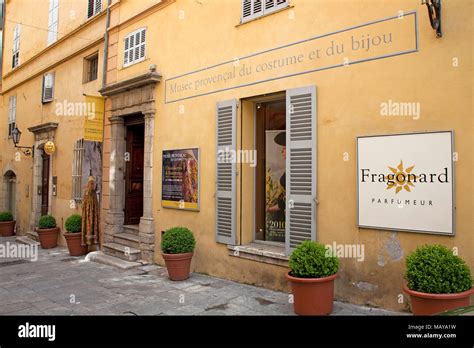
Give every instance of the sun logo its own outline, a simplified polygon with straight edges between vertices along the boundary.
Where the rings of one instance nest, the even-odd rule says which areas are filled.
[[[388,167],[393,174],[386,176],[387,181],[387,190],[394,188],[397,195],[403,189],[411,193],[410,186],[415,187],[412,181],[416,181],[417,178],[415,174],[410,174],[415,166],[411,166],[405,169],[404,168],[402,160],[401,160],[399,165],[395,168],[392,167]]]

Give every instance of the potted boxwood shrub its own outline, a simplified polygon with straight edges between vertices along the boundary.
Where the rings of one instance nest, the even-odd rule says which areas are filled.
[[[470,269],[462,259],[446,247],[441,245],[425,245],[418,248],[406,258],[406,269],[405,278],[408,282],[403,285],[403,290],[410,295],[412,311],[414,315],[431,315],[439,313],[443,311],[469,305],[470,300],[469,296],[474,293],[472,286],[472,280]]]
[[[66,219],[65,225],[66,233],[63,234],[65,238],[68,246],[69,252],[71,256],[79,256],[83,255],[87,253],[87,245],[82,245],[82,235],[81,231],[82,227],[82,219],[81,215],[77,214],[73,214]]]
[[[57,246],[57,239],[60,229],[57,227],[55,218],[50,215],[42,215],[39,220],[37,231],[39,237],[41,248],[46,249],[53,248]]]
[[[161,244],[162,253],[168,272],[169,278],[172,280],[183,280],[188,278],[190,273],[190,267],[194,249],[195,247],[195,240],[192,232],[188,228],[182,227],[174,227],[169,229],[164,233]]]
[[[339,267],[339,261],[337,257],[332,255],[327,255],[325,245],[312,241],[305,241],[298,246],[291,254],[289,260],[290,271],[285,275],[291,283],[295,313],[301,315],[328,315],[332,313],[333,309],[334,287],[334,279],[336,278]]]
[[[4,237],[14,236],[13,235],[16,221],[14,220],[13,216],[10,212],[6,211],[2,212],[0,212],[0,235]]]

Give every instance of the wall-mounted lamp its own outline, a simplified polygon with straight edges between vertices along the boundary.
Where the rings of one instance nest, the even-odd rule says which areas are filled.
[[[15,148],[19,148],[23,153],[25,155],[34,157],[34,146],[29,147],[27,146],[18,146],[18,144],[20,141],[21,135],[21,131],[15,126],[11,133],[13,141]]]
[[[438,38],[442,37],[441,22],[441,0],[422,0],[421,4],[427,6],[430,23],[432,27],[436,32],[436,34],[437,38]]]

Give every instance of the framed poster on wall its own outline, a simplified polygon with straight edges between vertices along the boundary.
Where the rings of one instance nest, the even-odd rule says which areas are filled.
[[[361,136],[357,138],[357,167],[358,223],[359,227],[389,230],[454,235],[455,229],[454,165],[453,161],[454,147],[454,138],[452,130],[435,132],[370,136]]]
[[[199,148],[184,149],[164,150],[162,160],[162,206],[168,208],[172,208],[188,210],[199,210],[199,161],[200,153]]]

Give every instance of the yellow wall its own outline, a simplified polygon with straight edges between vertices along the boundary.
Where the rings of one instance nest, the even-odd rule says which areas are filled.
[[[9,169],[15,172],[17,179],[16,206],[17,234],[23,235],[30,231],[29,226],[31,210],[31,199],[36,188],[33,187],[33,159],[22,154],[19,161],[15,160],[15,149],[12,141],[8,136],[8,116],[9,96],[17,95],[16,125],[22,132],[20,146],[31,146],[34,142],[34,136],[27,128],[49,122],[59,122],[55,135],[56,152],[51,156],[52,166],[52,176],[58,177],[57,194],[51,198],[51,213],[56,219],[58,224],[64,232],[64,222],[69,215],[80,212],[80,204],[73,208],[69,207],[72,196],[72,160],[75,141],[83,137],[84,116],[68,116],[56,114],[56,104],[65,102],[84,102],[84,94],[97,96],[102,82],[102,68],[104,45],[103,41],[105,28],[105,12],[86,22],[87,2],[66,2],[60,1],[58,41],[46,48],[47,32],[37,28],[47,28],[49,0],[33,1],[20,0],[7,2],[6,13],[4,61],[2,95],[3,105],[0,110],[3,122],[0,123],[0,139],[2,150],[0,164],[2,175]],[[13,26],[9,19],[22,22],[20,49],[20,65],[11,72],[11,52],[13,32]],[[83,84],[83,59],[96,51],[99,55],[98,79]],[[43,73],[55,72],[54,101],[45,104],[41,102],[42,83]],[[60,236],[60,244],[65,245],[64,237]]]
[[[375,20],[398,15],[400,11],[418,11],[419,52],[335,69],[306,74],[221,92],[164,105],[164,82],[159,84],[157,90],[157,114],[155,123],[153,204],[156,236],[156,262],[163,263],[159,252],[160,232],[172,226],[183,225],[192,229],[197,237],[197,247],[193,261],[194,271],[276,289],[289,290],[284,275],[286,268],[228,256],[227,246],[215,242],[215,120],[216,102],[231,99],[241,99],[311,85],[317,85],[318,182],[317,235],[321,243],[365,244],[365,262],[343,259],[341,273],[336,283],[336,298],[357,303],[366,303],[404,311],[406,304],[397,302],[401,290],[405,256],[419,245],[426,243],[439,243],[459,249],[459,254],[474,269],[473,198],[472,174],[473,169],[472,60],[472,1],[443,2],[443,38],[437,40],[430,26],[425,6],[411,0],[393,1],[327,1],[291,0],[291,8],[239,26],[241,1],[181,0],[116,29],[116,69],[111,69],[108,81],[120,81],[145,72],[150,64],[156,64],[164,79],[255,52]],[[461,158],[456,163],[456,237],[359,229],[356,224],[356,137],[360,135],[401,133],[452,129],[455,133],[455,149]],[[201,151],[200,212],[194,212],[161,208],[161,150],[186,147],[199,147]],[[147,60],[123,69],[123,37],[139,27],[147,27]],[[380,117],[380,103],[389,100],[420,102],[422,113],[420,119]],[[251,241],[251,170],[245,169],[244,176],[243,206],[243,243]],[[251,128],[244,126],[244,147],[252,144]],[[244,104],[244,124],[252,119],[251,106]],[[133,6],[136,2],[123,0],[121,6]],[[451,65],[455,56],[460,61],[458,68]],[[344,161],[344,153],[349,154],[349,161]],[[184,107],[184,114],[179,113],[179,107]]]

